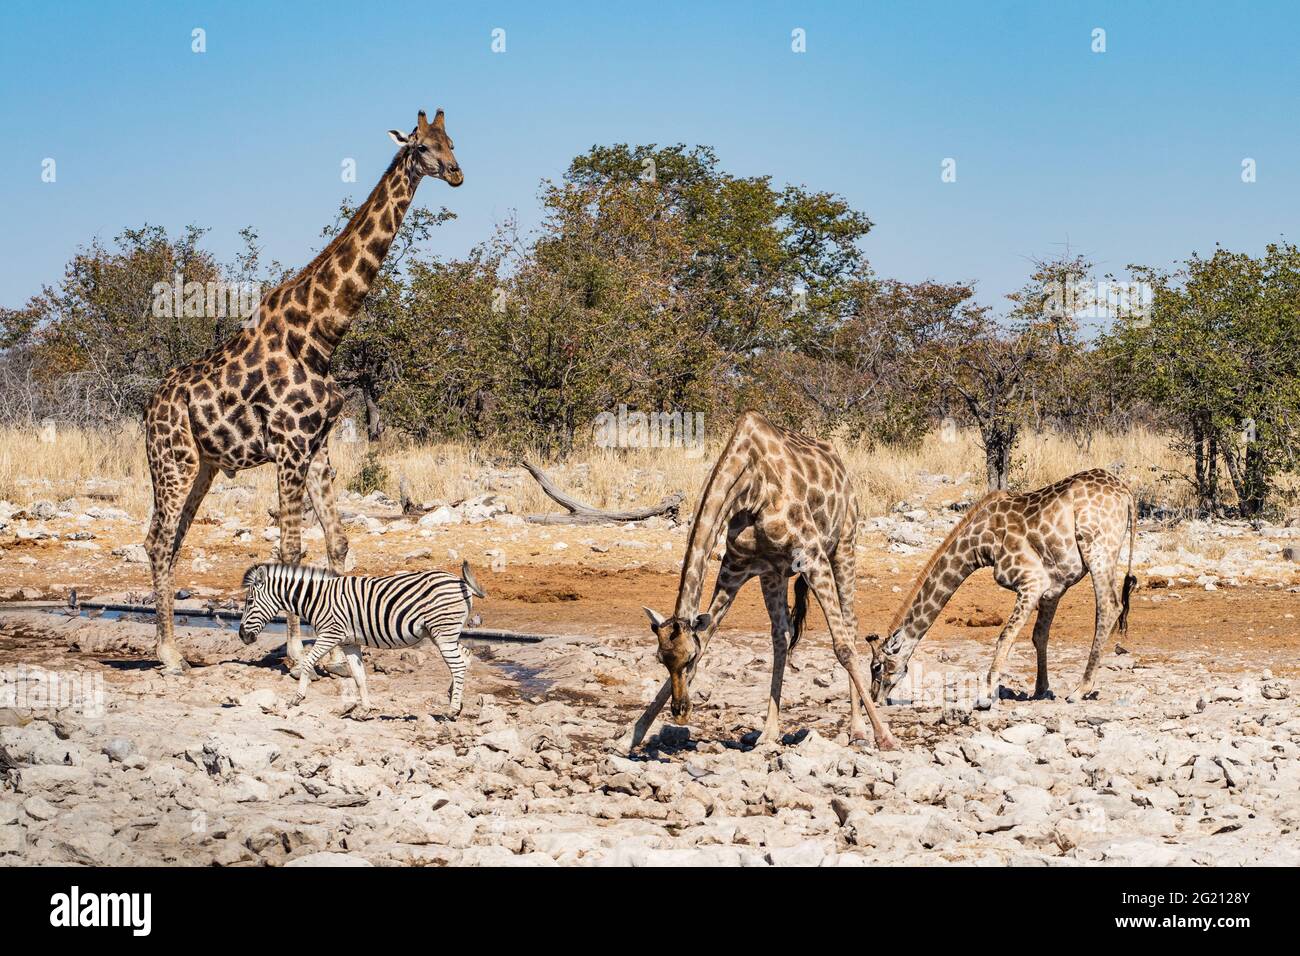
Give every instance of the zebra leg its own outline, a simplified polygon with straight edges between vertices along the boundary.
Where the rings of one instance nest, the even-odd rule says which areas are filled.
[[[340,636],[335,634],[318,634],[317,638],[310,651],[305,654],[297,666],[299,682],[297,691],[290,701],[290,706],[295,706],[301,703],[314,674],[316,664],[328,654],[341,640]]]
[[[348,715],[355,719],[360,719],[368,715],[372,711],[366,683],[366,678],[359,644],[349,644],[342,647],[342,651],[352,678],[357,687],[360,700],[359,708],[353,707]]]
[[[452,681],[449,691],[449,711],[453,718],[459,716],[463,705],[463,693],[467,666],[467,661],[459,641],[459,630],[435,638],[435,642],[451,673]]]

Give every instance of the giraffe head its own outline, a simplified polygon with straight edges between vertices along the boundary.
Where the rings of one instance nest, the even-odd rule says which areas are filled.
[[[689,677],[702,647],[700,635],[709,625],[711,618],[707,613],[699,614],[692,621],[677,617],[667,618],[648,608],[643,608],[649,619],[658,643],[657,659],[668,669],[671,687],[671,710],[674,720],[683,723],[689,719],[691,708],[689,689]]]
[[[893,688],[906,676],[907,668],[906,655],[899,653],[903,646],[903,634],[901,629],[884,638],[874,633],[866,637],[872,654],[872,698],[877,703],[884,704]]]
[[[419,112],[416,126],[408,136],[391,129],[388,133],[395,143],[412,152],[419,173],[441,179],[453,187],[459,187],[465,179],[453,153],[453,144],[445,129],[444,113],[440,108],[436,113],[433,121],[429,122],[423,110]]]

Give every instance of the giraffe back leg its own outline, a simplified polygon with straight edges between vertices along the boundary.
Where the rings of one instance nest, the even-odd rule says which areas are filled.
[[[811,559],[809,568],[804,573],[828,623],[837,660],[844,666],[859,700],[865,706],[867,718],[871,724],[877,749],[884,750],[898,749],[898,744],[878,714],[870,694],[870,688],[854,646],[854,636],[848,629],[841,612],[839,597],[829,562],[825,555],[819,552]]]
[[[306,475],[310,463],[291,459],[286,457],[278,461],[279,523],[280,528],[279,551],[280,561],[289,564],[297,564],[302,556],[301,540],[303,500],[306,489]],[[286,667],[292,671],[304,658],[298,615],[286,612]]]
[[[831,569],[834,579],[842,617],[855,643],[858,631],[855,604],[856,576],[856,513],[851,513],[846,521],[837,547],[830,559]],[[865,740],[867,736],[867,727],[862,714],[862,704],[855,684],[850,680],[850,721],[849,734],[851,741]]]
[[[337,501],[334,483],[334,472],[330,464],[327,446],[323,445],[310,464],[307,476],[307,491],[314,511],[320,522],[324,536],[329,567],[336,573],[342,574],[351,569],[349,544],[338,514]]]
[[[770,620],[773,651],[772,670],[769,699],[765,723],[756,743],[760,745],[773,743],[780,734],[779,714],[782,685],[786,665],[787,649],[792,634],[789,614],[787,581],[784,575],[776,572],[768,572],[760,576],[765,603]]]
[[[1096,541],[1081,546],[1092,578],[1096,603],[1095,625],[1094,636],[1081,681],[1067,697],[1069,703],[1079,703],[1094,690],[1096,671],[1105,642],[1111,636],[1119,621],[1122,607],[1121,597],[1115,582],[1116,562],[1108,549]]]
[[[338,512],[333,470],[330,464],[327,445],[323,444],[314,457],[307,471],[306,490],[323,531],[329,569],[341,575],[355,566]],[[340,648],[334,650],[323,663],[322,667],[328,673],[338,676],[351,676],[351,661],[344,659],[345,650]]]

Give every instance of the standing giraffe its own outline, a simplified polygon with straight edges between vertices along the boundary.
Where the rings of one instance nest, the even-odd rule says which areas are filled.
[[[1095,634],[1082,680],[1067,699],[1075,703],[1091,693],[1103,643],[1116,628],[1126,633],[1131,590],[1136,583],[1132,570],[1137,520],[1135,497],[1121,480],[1104,469],[1093,469],[1027,493],[992,492],[975,504],[931,557],[893,621],[886,641],[869,636],[873,654],[873,695],[881,704],[906,673],[909,657],[961,583],[978,568],[993,567],[996,583],[1017,593],[1015,605],[1000,634],[978,707],[992,707],[1012,644],[1036,606],[1039,611],[1032,636],[1037,658],[1035,699],[1048,696],[1047,644],[1053,616],[1064,592],[1091,572],[1096,598]],[[1120,582],[1116,580],[1126,524],[1129,541],[1128,571]]]
[[[854,740],[867,737],[858,701],[865,705],[878,749],[896,749],[896,742],[877,714],[855,651],[856,619],[854,611],[856,508],[844,464],[830,445],[774,425],[761,415],[750,411],[741,417],[705,484],[688,539],[674,615],[670,619],[645,608],[658,642],[658,657],[670,676],[638,722],[619,743],[628,750],[638,745],[671,694],[673,718],[688,721],[691,707],[689,685],[710,640],[743,584],[759,575],[772,627],[773,661],[767,717],[758,741],[771,743],[779,733],[780,696],[787,655],[800,639],[810,586],[827,619],[836,656],[850,676],[851,717],[850,734]],[[707,614],[698,614],[708,559],[721,529],[727,529],[727,546]],[[794,628],[789,618],[786,579],[797,574]]]
[[[431,124],[422,110],[410,135],[388,131],[400,149],[372,192],[347,225],[305,269],[261,298],[257,320],[210,353],[171,372],[148,403],[145,426],[147,453],[154,490],[153,514],[146,542],[157,600],[157,654],[165,673],[181,673],[188,665],[175,642],[173,630],[173,571],[177,553],[198,507],[219,469],[229,477],[241,470],[272,462],[277,466],[281,560],[290,564],[299,561],[304,490],[322,524],[330,568],[341,572],[349,549],[337,513],[326,439],[344,400],[330,370],[331,357],[374,281],[423,175],[438,178],[457,188],[464,181],[439,109]],[[291,664],[303,655],[296,617],[289,617],[287,651]]]

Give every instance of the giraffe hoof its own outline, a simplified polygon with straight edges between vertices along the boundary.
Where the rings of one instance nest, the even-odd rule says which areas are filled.
[[[160,667],[160,673],[165,676],[183,676],[189,671],[190,665],[183,658],[178,660],[170,662],[163,662]]]
[[[879,751],[896,751],[901,749],[900,745],[890,732],[886,732],[876,743],[876,749]]]

